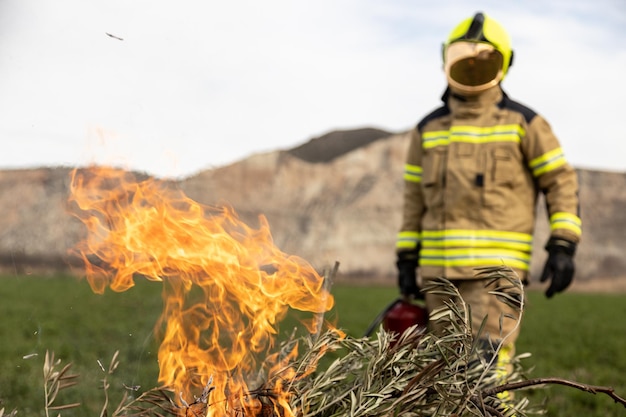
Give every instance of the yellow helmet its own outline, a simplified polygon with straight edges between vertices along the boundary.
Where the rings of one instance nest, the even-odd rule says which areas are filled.
[[[513,61],[513,52],[509,35],[498,22],[479,11],[473,17],[465,19],[453,29],[443,46],[443,52],[444,66],[448,80],[453,87],[458,87],[462,91],[469,93],[479,92],[500,82],[506,74]],[[478,68],[484,71],[480,76],[474,74],[476,61],[482,67]]]

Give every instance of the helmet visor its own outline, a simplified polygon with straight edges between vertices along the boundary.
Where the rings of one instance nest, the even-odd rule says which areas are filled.
[[[445,67],[447,75],[450,81],[460,86],[473,87],[477,87],[496,84],[502,77],[503,61],[503,55],[491,45],[483,43],[467,42],[455,42],[448,46],[446,53],[446,60]]]

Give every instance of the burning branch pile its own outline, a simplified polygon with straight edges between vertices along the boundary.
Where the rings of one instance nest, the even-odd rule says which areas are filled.
[[[152,178],[138,183],[128,172],[103,168],[74,171],[70,191],[75,214],[87,226],[88,238],[75,249],[84,262],[86,276],[94,292],[101,293],[108,287],[117,292],[133,287],[136,276],[163,283],[164,310],[155,328],[162,341],[158,353],[160,388],[150,390],[133,399],[125,397],[111,416],[274,416],[279,417],[382,416],[524,416],[528,403],[525,398],[502,397],[502,391],[528,386],[522,375],[519,357],[513,359],[513,372],[506,376],[494,369],[495,347],[486,347],[473,338],[467,309],[454,286],[442,278],[424,290],[447,294],[461,302],[450,304],[432,314],[449,317],[449,332],[439,338],[415,328],[399,336],[380,331],[375,339],[346,337],[340,330],[331,328],[321,331],[319,317],[333,307],[333,299],[321,276],[304,260],[283,253],[273,244],[266,219],[261,216],[259,229],[253,229],[241,222],[231,208],[202,206]],[[290,308],[312,313],[308,336],[290,339],[275,347],[276,326]],[[521,283],[504,267],[482,271],[496,280],[508,277],[510,285],[496,290],[502,301],[521,309],[520,300],[507,294],[512,285],[522,294]],[[622,403],[626,401],[600,389]],[[328,353],[334,352],[335,361],[330,361]],[[117,368],[114,358],[109,372]],[[106,405],[101,415],[108,415]]]

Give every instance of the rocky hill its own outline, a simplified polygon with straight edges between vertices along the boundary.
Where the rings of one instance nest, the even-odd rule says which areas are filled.
[[[301,256],[321,270],[340,262],[340,276],[385,278],[392,284],[394,273],[394,240],[400,221],[403,164],[407,143],[407,134],[393,134],[375,129],[360,129],[352,131],[333,132],[292,149],[255,155],[233,164],[201,172],[172,184],[200,203],[212,205],[226,203],[232,206],[246,223],[256,226],[259,214],[267,217],[276,244],[286,252]],[[26,272],[38,269],[48,270],[65,269],[69,261],[66,251],[82,238],[83,228],[66,210],[71,168],[44,168],[32,170],[0,170],[0,264],[5,272]],[[582,283],[603,279],[624,282],[626,278],[626,259],[623,255],[626,239],[626,173],[579,170],[584,237],[577,256],[577,282]],[[547,238],[547,221],[542,211],[538,219],[533,270],[536,277],[545,257],[542,246]]]

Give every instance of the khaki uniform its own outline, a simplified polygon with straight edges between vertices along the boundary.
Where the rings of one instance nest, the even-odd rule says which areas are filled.
[[[530,109],[508,98],[498,85],[475,97],[463,98],[448,92],[443,97],[444,105],[426,116],[412,132],[404,173],[405,185],[403,221],[397,240],[397,251],[413,251],[421,247],[419,258],[420,272],[423,279],[442,277],[452,280],[474,280],[476,267],[508,265],[525,281],[529,271],[537,196],[540,191],[544,193],[550,218],[551,236],[564,238],[575,243],[580,241],[581,223],[578,213],[578,186],[576,172],[567,162],[559,143],[545,119]],[[442,302],[427,294],[427,303],[432,307]],[[471,307],[477,311],[493,311],[493,306]],[[465,300],[482,299],[486,297],[461,294]],[[500,320],[490,315],[490,321]]]

